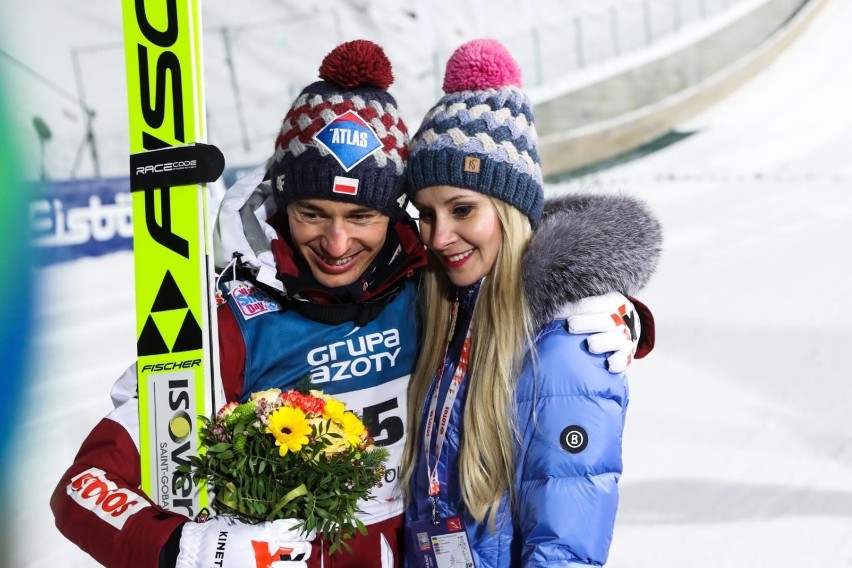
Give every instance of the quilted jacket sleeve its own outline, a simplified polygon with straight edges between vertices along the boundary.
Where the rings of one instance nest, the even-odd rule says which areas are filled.
[[[618,500],[617,482],[622,471],[622,436],[628,394],[625,376],[609,374],[604,365],[605,357],[587,353],[583,335],[569,335],[559,322],[553,322],[540,334],[536,361],[525,368],[519,380],[517,399],[521,441],[517,457],[518,513],[516,519],[521,535],[523,567],[602,565],[606,562],[613,532]]]

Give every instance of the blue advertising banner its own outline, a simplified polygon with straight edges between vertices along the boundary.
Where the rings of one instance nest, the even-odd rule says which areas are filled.
[[[128,177],[115,177],[54,181],[27,184],[24,189],[33,196],[29,203],[29,215],[30,239],[33,246],[37,265],[43,265],[101,255],[122,250],[132,250],[132,209]],[[217,182],[207,185],[212,194],[211,214],[215,215],[217,206],[225,187],[230,187],[236,180],[252,170],[254,166],[227,168]]]
[[[37,264],[47,264],[75,259],[86,256],[97,256],[121,250],[132,250],[132,237],[131,202],[128,177],[70,180],[34,184],[29,187],[35,197],[29,204],[29,227]]]

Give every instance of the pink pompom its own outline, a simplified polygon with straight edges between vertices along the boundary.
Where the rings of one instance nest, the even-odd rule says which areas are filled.
[[[499,41],[488,39],[479,39],[470,41],[457,48],[448,61],[443,86],[444,93],[449,93],[466,90],[478,90],[488,88],[499,88],[511,85],[521,87],[521,72],[515,60],[504,46]]]

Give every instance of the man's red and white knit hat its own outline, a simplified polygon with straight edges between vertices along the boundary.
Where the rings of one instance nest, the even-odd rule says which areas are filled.
[[[394,82],[391,64],[381,47],[367,40],[356,40],[340,44],[324,58],[319,70],[320,81],[308,85],[297,98],[285,117],[275,144],[275,152],[270,161],[271,178],[280,209],[299,199],[326,199],[360,204],[377,210],[393,218],[399,217],[405,211],[404,171],[408,155],[408,131],[399,113],[395,99],[386,89]]]

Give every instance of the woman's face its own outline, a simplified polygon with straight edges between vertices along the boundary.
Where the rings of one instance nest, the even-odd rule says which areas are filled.
[[[417,191],[413,203],[419,211],[421,237],[425,245],[440,261],[446,270],[450,281],[457,286],[468,286],[478,281],[492,270],[502,241],[502,227],[496,209],[489,198],[479,192],[444,185],[430,187]]]

